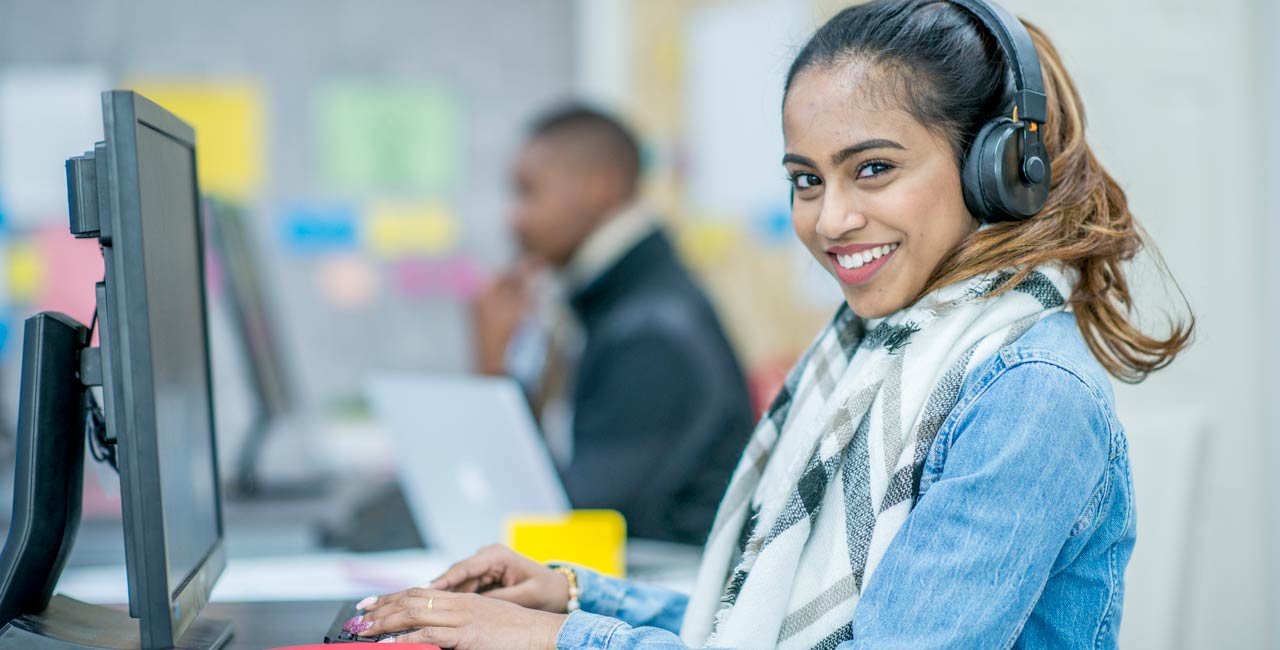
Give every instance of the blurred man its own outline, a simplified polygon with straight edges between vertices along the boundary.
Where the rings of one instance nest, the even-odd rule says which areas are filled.
[[[487,290],[475,304],[477,358],[483,373],[507,373],[537,356],[539,370],[524,382],[536,406],[574,508],[615,508],[625,515],[632,536],[701,544],[751,428],[752,416],[744,377],[710,303],[680,262],[654,214],[637,201],[641,157],[634,137],[614,119],[586,108],[567,108],[536,121],[514,164],[515,200],[511,221],[523,254],[521,261]],[[539,266],[549,267],[562,282],[572,314],[547,337],[528,336],[532,279]],[[579,345],[569,331],[580,327]]]

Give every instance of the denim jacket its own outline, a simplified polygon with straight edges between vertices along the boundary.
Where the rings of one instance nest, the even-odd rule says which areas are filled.
[[[1135,517],[1126,439],[1116,416],[1108,377],[1086,347],[1070,312],[1049,316],[973,370],[965,379],[960,399],[941,428],[925,461],[917,502],[863,591],[851,623],[852,639],[839,645],[837,650],[956,648],[1115,648],[1121,613],[1124,573],[1135,539]],[[580,610],[570,615],[558,634],[559,649],[672,650],[687,648],[678,636],[688,597],[668,590],[605,577],[579,568]]]

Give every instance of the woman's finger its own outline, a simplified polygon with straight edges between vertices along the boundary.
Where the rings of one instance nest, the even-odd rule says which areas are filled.
[[[459,596],[446,592],[432,592],[427,597],[407,597],[387,606],[371,611],[362,618],[371,625],[359,633],[362,637],[425,627],[455,627],[458,623],[458,616],[454,608]]]
[[[396,643],[423,643],[435,645],[444,648],[453,648],[459,645],[461,635],[456,628],[438,627],[427,627],[394,638]]]
[[[537,600],[537,590],[535,585],[531,582],[526,581],[518,584],[488,591],[484,593],[485,597],[511,602],[525,607],[536,608]]]
[[[388,594],[369,596],[363,599],[356,604],[356,609],[362,612],[367,612],[384,606],[402,597],[405,591]]]
[[[477,555],[452,565],[444,574],[433,580],[428,586],[432,589],[443,590],[450,590],[467,581],[478,579],[488,572],[491,564]]]

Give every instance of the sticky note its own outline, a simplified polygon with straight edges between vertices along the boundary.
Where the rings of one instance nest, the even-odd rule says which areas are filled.
[[[449,188],[457,177],[457,170],[466,166],[462,159],[461,112],[454,94],[438,86],[427,84],[394,84],[361,82],[341,83],[335,82],[321,88],[315,95],[314,113],[315,135],[322,175],[337,189],[358,192],[438,192]]]
[[[0,77],[0,186],[3,190],[5,209],[14,225],[32,226],[45,222],[62,221],[67,210],[65,160],[93,149],[93,143],[103,139],[100,93],[110,87],[104,71],[93,67],[45,67],[8,67]]]
[[[12,300],[19,303],[31,303],[36,299],[43,286],[45,273],[44,262],[33,242],[24,240],[12,243],[8,250],[7,270],[9,295]]]
[[[762,240],[767,244],[778,244],[785,243],[794,237],[789,205],[783,204],[763,209],[758,213],[756,220],[757,231]]]
[[[35,307],[37,311],[55,311],[64,313],[86,325],[91,321],[96,304],[95,284],[104,278],[104,264],[99,244],[96,239],[75,239],[65,227],[51,227],[40,230],[35,236],[36,251],[42,270],[42,279],[35,297]]]
[[[575,510],[563,516],[511,517],[507,523],[507,544],[513,549],[539,563],[554,561],[568,562],[596,570],[610,576],[625,577],[626,525],[622,514],[611,510]]]
[[[485,276],[476,265],[466,258],[456,257],[451,259],[441,260],[408,259],[395,264],[393,268],[395,285],[403,297],[419,299],[428,298],[445,298],[469,302],[485,284]]]
[[[425,256],[439,256],[454,248],[458,239],[458,224],[450,211],[443,204],[383,203],[371,205],[367,219],[365,235],[369,249],[379,257],[393,259],[414,255]]]
[[[9,336],[9,323],[7,322],[8,316],[7,314],[0,314],[0,353],[4,353]]]
[[[138,79],[126,86],[167,109],[194,127],[196,131],[198,176],[201,191],[230,198],[242,199],[252,195],[262,183],[265,166],[265,110],[260,85],[251,81],[158,80]]]
[[[351,310],[367,307],[373,303],[378,293],[378,276],[376,271],[368,261],[353,254],[329,258],[321,262],[315,274],[316,291],[325,301],[337,308]]]
[[[285,210],[281,221],[280,232],[282,241],[287,250],[298,253],[316,253],[353,250],[358,246],[359,236],[358,215],[354,206],[342,204],[328,205],[304,204],[291,206]]]
[[[678,246],[685,257],[694,267],[705,268],[726,260],[740,245],[743,239],[743,228],[738,222],[726,219],[703,219],[688,222],[678,232]]]

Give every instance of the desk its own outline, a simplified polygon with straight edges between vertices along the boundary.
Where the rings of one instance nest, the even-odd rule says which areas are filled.
[[[224,650],[260,650],[274,647],[322,643],[325,634],[344,601],[299,601],[292,602],[214,602],[206,606],[201,616],[231,621],[234,625],[234,634]],[[349,646],[333,646],[339,648]]]

